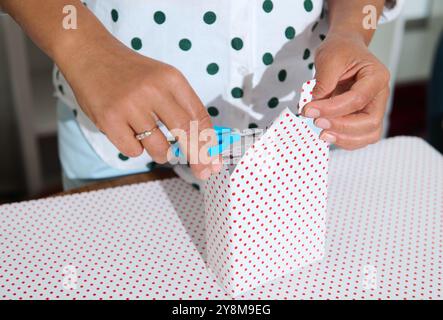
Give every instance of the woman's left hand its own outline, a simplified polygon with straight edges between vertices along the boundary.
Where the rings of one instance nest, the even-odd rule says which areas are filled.
[[[362,38],[351,34],[339,34],[335,33],[328,36],[316,53],[315,62],[317,83],[313,93],[314,100],[304,108],[304,116],[314,118],[316,126],[322,128],[321,139],[334,144],[344,149],[351,150],[357,149],[376,142],[381,138],[384,116],[389,95],[389,88],[390,74],[386,67],[370,52]]]

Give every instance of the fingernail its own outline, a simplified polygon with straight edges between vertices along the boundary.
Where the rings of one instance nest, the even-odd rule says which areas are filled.
[[[318,118],[320,115],[320,111],[316,109],[312,108],[310,108],[305,111],[305,117],[312,118]]]
[[[208,169],[203,169],[205,170],[201,171],[199,175],[200,175],[200,179],[205,180],[209,179],[209,178],[211,175],[211,171]]]
[[[315,125],[319,128],[324,129],[329,129],[331,126],[331,124],[329,120],[322,118],[320,118],[315,121]]]
[[[322,135],[321,133],[320,139],[324,140],[326,142],[331,143],[335,143],[336,139],[337,138],[333,135],[328,133],[323,133]]]

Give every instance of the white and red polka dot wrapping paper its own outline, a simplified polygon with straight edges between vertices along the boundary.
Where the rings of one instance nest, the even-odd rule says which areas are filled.
[[[316,84],[316,80],[312,78],[312,80],[306,82],[302,85],[302,89],[301,89],[299,102],[298,109],[298,113],[302,113],[302,112],[304,108],[308,103],[312,101],[313,90]]]
[[[99,191],[1,206],[0,211],[0,299],[231,299],[211,276],[205,265],[205,232],[203,196],[179,178]],[[443,157],[421,139],[401,137],[387,140],[358,151],[332,151],[329,167],[328,207],[326,230],[326,247],[324,259],[241,295],[235,299],[442,299],[443,273]]]
[[[207,243],[207,264],[218,281],[229,294],[236,296],[255,287],[322,258],[324,253],[324,241],[327,201],[327,175],[329,155],[329,148],[310,127],[304,118],[298,117],[286,108],[260,140],[249,148],[233,170],[227,164],[220,174],[212,176],[205,186],[206,237]]]

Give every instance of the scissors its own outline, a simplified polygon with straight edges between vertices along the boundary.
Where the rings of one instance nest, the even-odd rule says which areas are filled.
[[[213,126],[216,133],[218,141],[217,145],[209,148],[208,153],[210,157],[222,154],[226,150],[233,144],[241,139],[241,134],[236,132],[232,129],[227,127],[217,126]],[[179,148],[178,142],[171,145],[174,156],[179,157],[184,157],[184,155]]]

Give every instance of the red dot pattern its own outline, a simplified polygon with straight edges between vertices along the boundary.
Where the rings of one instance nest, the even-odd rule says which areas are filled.
[[[332,151],[331,156],[328,195],[329,197],[325,257],[322,262],[305,268],[271,283],[242,297],[248,299],[264,298],[279,299],[443,299],[443,157],[420,138],[400,137],[387,140],[359,151]],[[365,287],[365,271],[368,267],[376,270],[376,285],[372,288]]]
[[[202,195],[179,178],[69,196],[0,206],[0,299],[211,299],[230,298],[209,274],[204,262],[206,249],[205,236],[205,218]],[[421,139],[401,137],[387,140],[364,149],[351,152],[332,151],[329,166],[328,209],[325,258],[241,295],[235,299],[443,299],[443,157]],[[76,266],[77,289],[63,289],[64,272],[72,270],[66,266]],[[365,270],[376,270],[375,287],[365,288]]]
[[[205,263],[199,257],[198,252],[176,212],[175,203],[169,201],[168,195],[180,196],[187,213],[199,212],[202,206],[199,193],[177,179],[169,180],[76,195],[8,205],[0,207],[0,299],[214,299],[226,297],[225,293],[206,271]],[[73,275],[65,273],[72,270],[75,266],[77,276],[76,287],[67,289],[63,284]]]
[[[317,134],[311,130],[305,120],[297,117],[286,109],[275,121],[265,135],[248,150],[231,174],[228,167],[221,173],[212,177],[205,185],[205,197],[208,265],[227,292],[235,296],[319,259],[323,257],[327,190],[327,167],[329,155],[328,145],[319,139]]]

